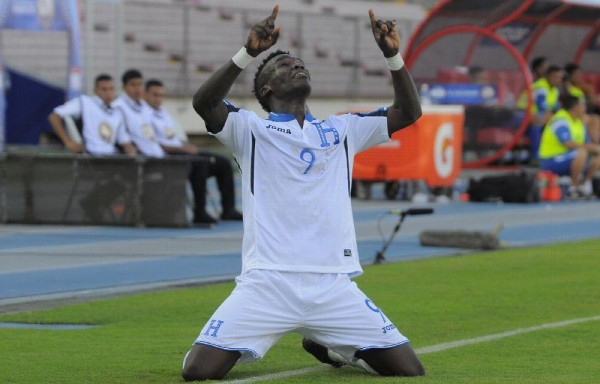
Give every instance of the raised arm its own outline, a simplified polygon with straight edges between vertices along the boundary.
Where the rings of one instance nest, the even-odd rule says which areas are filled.
[[[373,35],[379,47],[382,51],[388,62],[388,67],[391,71],[394,93],[394,102],[387,110],[388,132],[390,136],[395,132],[410,125],[418,119],[422,114],[419,97],[413,80],[405,66],[399,52],[400,42],[400,37],[396,27],[396,22],[393,20],[384,21],[376,19],[373,10],[369,10],[369,15],[371,22]]]
[[[228,111],[223,101],[230,89],[236,79],[245,67],[254,58],[264,51],[275,45],[279,36],[280,28],[275,26],[275,22],[279,9],[279,5],[275,5],[271,15],[265,19],[253,25],[243,48],[231,59],[210,76],[208,80],[198,89],[193,98],[193,106],[195,110],[204,120],[208,130],[214,133],[221,131],[227,118]]]

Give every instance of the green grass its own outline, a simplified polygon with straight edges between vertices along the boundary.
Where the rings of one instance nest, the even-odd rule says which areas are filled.
[[[411,341],[415,348],[566,320],[600,315],[600,240],[415,261],[368,267],[357,281],[360,286]],[[0,383],[181,383],[180,372],[182,358],[208,318],[233,287],[232,283],[182,289],[136,295],[67,306],[50,310],[0,316],[0,321],[43,323],[77,323],[101,325],[94,329],[64,331],[0,329]],[[298,376],[269,381],[273,383],[362,383],[366,382],[399,383],[411,380],[420,383],[598,383],[600,379],[600,320],[565,327],[542,330],[503,339],[421,355],[427,370],[427,377],[412,379],[374,377],[354,368],[325,368]],[[235,366],[226,379],[239,379],[320,365],[300,348],[300,335],[290,334],[282,339],[260,362]]]

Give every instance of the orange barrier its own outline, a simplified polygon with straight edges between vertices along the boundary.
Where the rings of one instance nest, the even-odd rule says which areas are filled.
[[[424,180],[429,187],[452,186],[461,170],[464,112],[462,106],[423,106],[423,115],[416,123],[394,134],[391,141],[370,149],[357,155],[354,162],[353,179],[363,181],[372,181]]]
[[[545,201],[556,202],[561,201],[563,197],[561,189],[559,185],[559,176],[550,171],[543,170],[537,173],[537,178],[539,186],[540,192],[540,200]]]

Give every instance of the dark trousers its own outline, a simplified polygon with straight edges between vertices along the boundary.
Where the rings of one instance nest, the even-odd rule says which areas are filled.
[[[202,159],[194,160],[193,157],[190,166],[190,173],[189,178],[194,195],[195,207],[195,214],[204,213],[206,204],[206,182],[208,178],[213,176],[216,178],[217,184],[221,197],[222,212],[230,212],[235,209],[235,196],[233,170],[230,162],[227,158],[220,155],[208,153],[203,153],[195,156]]]

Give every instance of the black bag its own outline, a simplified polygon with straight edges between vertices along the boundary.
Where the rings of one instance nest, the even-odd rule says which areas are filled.
[[[540,201],[540,195],[539,188],[535,174],[524,172],[516,174],[514,173],[490,176],[485,176],[478,180],[470,179],[467,193],[468,191],[470,201],[479,202],[501,201],[509,203],[532,203]]]

